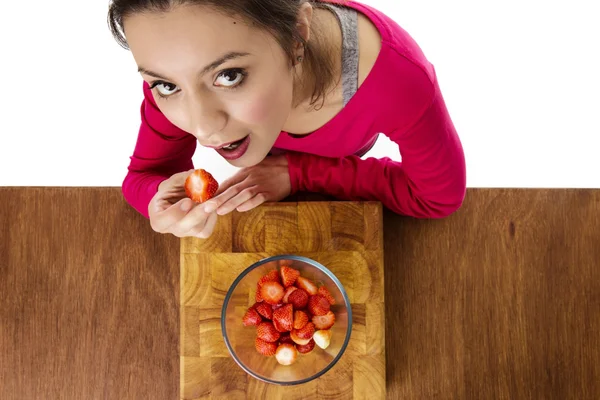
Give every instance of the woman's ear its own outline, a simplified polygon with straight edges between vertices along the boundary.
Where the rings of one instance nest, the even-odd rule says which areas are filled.
[[[310,34],[313,12],[313,8],[309,1],[305,1],[300,7],[298,14],[296,27],[300,35],[304,40],[306,42],[308,42],[310,38]],[[302,43],[297,43],[297,49],[302,48]]]

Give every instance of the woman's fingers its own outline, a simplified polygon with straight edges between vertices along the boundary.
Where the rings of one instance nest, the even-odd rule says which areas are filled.
[[[150,202],[149,211],[151,226],[154,231],[161,233],[169,232],[170,228],[183,219],[192,208],[193,206],[193,202],[187,198],[182,199],[176,203],[163,210],[162,199],[158,198]]]
[[[216,197],[217,197],[233,186],[238,184],[245,180],[248,176],[248,172],[246,169],[242,169],[232,176],[221,183],[217,192],[216,193]]]
[[[242,204],[248,201],[257,195],[258,186],[254,186],[248,187],[238,192],[228,200],[220,206],[217,210],[217,215],[224,215],[232,211]],[[236,186],[229,189],[232,190],[238,187]]]
[[[206,223],[210,213],[206,212],[205,204],[198,204],[193,207],[187,214],[174,225],[172,226],[171,231],[177,236],[185,236],[188,232],[197,227],[202,229]]]
[[[195,227],[184,236],[191,236],[203,239],[210,237],[213,231],[216,224],[218,218],[216,213],[212,212],[208,217],[208,218],[204,224],[200,224]]]
[[[240,193],[244,188],[243,183],[239,183],[225,190],[225,191],[206,202],[208,212],[219,210],[222,206],[228,202],[236,196],[240,194]],[[222,214],[218,212],[219,215],[224,215]]]
[[[262,193],[258,194],[247,201],[241,204],[237,207],[237,211],[241,212],[245,212],[257,207],[262,204],[266,201],[266,196]]]

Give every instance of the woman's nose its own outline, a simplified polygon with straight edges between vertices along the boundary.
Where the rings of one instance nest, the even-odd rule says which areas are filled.
[[[227,120],[227,116],[220,104],[214,99],[208,98],[206,99],[196,99],[191,103],[190,112],[192,127],[192,133],[198,140],[206,142],[212,135],[220,133],[224,130]]]

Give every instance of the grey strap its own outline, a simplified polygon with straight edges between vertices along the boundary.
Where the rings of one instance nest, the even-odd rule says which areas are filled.
[[[358,16],[357,11],[351,8],[336,5],[320,3],[335,13],[340,24],[342,33],[342,72],[343,98],[344,106],[347,104],[358,89],[358,69],[359,57],[358,34]]]

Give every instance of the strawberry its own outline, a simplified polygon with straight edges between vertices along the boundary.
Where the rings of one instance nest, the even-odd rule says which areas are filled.
[[[258,325],[257,330],[257,337],[267,342],[276,342],[280,337],[280,333],[275,329],[274,325],[270,322],[263,322]]]
[[[287,287],[285,292],[284,295],[283,299],[283,303],[288,303],[289,295],[297,289],[295,286],[289,286],[291,287]]]
[[[302,354],[306,354],[310,352],[314,349],[315,345],[315,343],[313,339],[310,339],[308,343],[305,345],[297,345],[296,348],[298,352]]]
[[[288,266],[282,266],[280,269],[281,276],[281,280],[285,288],[292,286],[300,275],[299,271]]]
[[[302,329],[293,330],[293,331],[298,338],[303,339],[310,339],[312,338],[314,333],[315,333],[315,326],[312,322],[308,322]]]
[[[284,329],[286,331],[291,331],[293,328],[293,307],[291,304],[287,304],[273,312],[273,321],[276,321],[280,328]]]
[[[279,346],[276,350],[275,356],[278,362],[283,365],[291,365],[296,361],[298,353],[294,345],[287,343],[279,345]]]
[[[275,304],[271,305],[273,311],[277,310],[277,309],[282,307],[285,304],[281,303],[277,303],[279,304]]]
[[[264,283],[269,282],[275,282],[280,283],[279,274],[277,270],[272,270],[267,274],[261,277],[258,282],[259,287],[263,285]]]
[[[301,329],[307,324],[309,320],[307,315],[305,312],[301,311],[295,311],[294,313],[293,328],[296,329]]]
[[[313,336],[313,340],[315,341],[316,345],[323,349],[325,349],[329,346],[331,339],[331,331],[329,330],[319,330],[315,332]]]
[[[284,289],[278,282],[268,281],[263,283],[260,289],[260,294],[264,301],[272,305],[277,304],[281,301],[284,295]]]
[[[335,304],[335,300],[331,294],[325,286],[321,286],[320,288],[319,286],[318,292],[317,294],[321,295],[326,298],[330,305],[334,305]]]
[[[258,284],[257,287],[255,297],[255,301],[258,302],[262,302],[264,301],[260,293],[261,288]]]
[[[293,341],[295,343],[298,345],[305,345],[309,343],[311,339],[303,339],[298,337],[297,332],[296,330],[292,330],[290,333],[290,337]]]
[[[290,331],[286,331],[279,323],[275,318],[272,322],[275,328],[278,332],[283,333],[289,332]]]
[[[255,347],[258,352],[263,355],[268,356],[272,356],[276,354],[277,347],[277,343],[267,342],[257,337],[255,340]]]
[[[219,186],[218,183],[210,173],[203,169],[195,169],[187,178],[184,185],[186,196],[196,203],[202,203],[212,198],[217,191]]]
[[[329,311],[324,315],[320,316],[313,316],[311,320],[312,322],[315,326],[317,330],[327,330],[331,328],[334,324],[335,322],[335,316],[333,312]]]
[[[259,314],[254,308],[250,307],[245,314],[242,321],[244,326],[257,326],[262,322],[262,318]]]
[[[264,302],[259,302],[261,303],[257,303],[254,307],[259,314],[263,317],[270,320],[272,319],[273,311],[272,307]]]
[[[288,298],[288,303],[292,304],[295,310],[296,309],[304,309],[306,306],[308,302],[309,296],[307,292],[305,290],[301,289],[297,289],[290,294]]]
[[[310,280],[301,276],[299,276],[296,281],[296,286],[306,291],[308,294],[313,295],[317,294],[318,290],[316,285]]]
[[[315,316],[325,315],[330,309],[330,305],[326,298],[322,296],[317,294],[310,297],[308,303],[308,310]]]
[[[293,340],[291,338],[289,333],[285,333],[280,335],[279,344],[280,344],[288,343],[293,345],[295,344]]]

